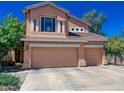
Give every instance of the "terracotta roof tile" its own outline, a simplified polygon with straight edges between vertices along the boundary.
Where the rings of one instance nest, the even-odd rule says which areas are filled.
[[[53,41],[51,40],[56,41],[58,40],[59,41],[72,41],[79,42],[77,41],[82,42],[95,41],[104,41],[108,40],[104,37],[93,33],[87,33],[77,32],[73,33],[75,32],[71,33],[73,32],[69,32],[68,36],[66,38],[52,37],[36,37],[26,36],[25,39],[36,40],[37,39],[41,40],[39,39],[46,40]]]
[[[104,37],[103,36],[92,33],[89,32],[89,33],[76,32],[74,34],[78,35],[83,39],[84,38],[88,41],[106,41],[108,39]]]

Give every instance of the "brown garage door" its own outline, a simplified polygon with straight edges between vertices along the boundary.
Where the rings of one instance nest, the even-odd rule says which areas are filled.
[[[100,48],[85,48],[85,58],[87,65],[97,65],[102,64],[102,57],[101,52],[102,54],[102,49]]]
[[[32,48],[32,68],[47,67],[57,67],[72,66],[77,66],[77,48],[47,48],[43,47],[41,48]]]

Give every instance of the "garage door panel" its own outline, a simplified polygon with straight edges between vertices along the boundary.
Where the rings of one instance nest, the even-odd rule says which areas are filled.
[[[87,65],[98,65],[102,63],[102,53],[101,55],[102,51],[102,48],[85,48],[85,58]]]
[[[77,66],[77,49],[75,48],[46,48],[42,47],[44,48],[32,48],[32,67],[57,67],[72,66]]]

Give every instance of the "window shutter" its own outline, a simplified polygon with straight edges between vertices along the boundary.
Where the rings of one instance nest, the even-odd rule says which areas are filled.
[[[36,32],[38,32],[39,28],[39,23],[38,25],[39,21],[37,17],[36,19]]]

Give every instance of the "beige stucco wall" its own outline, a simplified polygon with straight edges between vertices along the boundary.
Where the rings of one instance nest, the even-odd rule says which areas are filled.
[[[65,13],[54,7],[49,5],[44,5],[46,6],[43,6],[35,8],[32,9],[30,14],[32,15],[29,17],[33,18],[37,17],[41,15],[50,15],[53,16],[51,15],[55,16],[59,16],[63,18],[64,20],[66,15],[65,14]]]
[[[26,42],[25,40],[24,45],[24,62],[22,66],[22,68],[31,68],[31,50],[29,46],[30,44],[30,42]]]
[[[74,20],[70,19],[68,23],[69,33],[71,31],[71,27],[83,27],[84,29],[84,33],[88,33],[89,31],[86,26],[77,21],[73,19]],[[83,32],[82,31],[82,33],[83,33]]]

